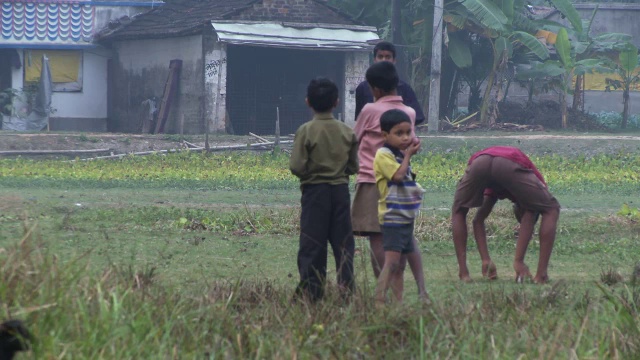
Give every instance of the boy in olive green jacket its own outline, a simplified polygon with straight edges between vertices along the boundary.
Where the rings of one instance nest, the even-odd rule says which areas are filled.
[[[300,126],[296,133],[290,163],[290,171],[300,179],[302,192],[299,249],[297,262],[300,275],[300,281],[296,289],[295,298],[303,297],[314,302],[323,298],[327,264],[327,243],[331,244],[336,264],[337,281],[343,295],[347,295],[354,290],[354,272],[353,260],[355,245],[351,224],[350,211],[349,176],[358,173],[358,142],[352,129],[332,116],[332,110],[338,105],[338,88],[330,79],[320,78],[311,81],[308,87],[306,102],[315,112],[312,120]]]

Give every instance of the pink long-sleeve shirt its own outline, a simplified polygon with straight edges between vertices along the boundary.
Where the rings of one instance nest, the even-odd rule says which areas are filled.
[[[373,103],[369,103],[365,105],[356,120],[354,131],[359,142],[358,158],[360,166],[356,181],[358,183],[376,183],[373,167],[373,161],[377,151],[384,143],[384,138],[381,131],[380,124],[380,118],[384,112],[394,109],[398,109],[404,111],[410,117],[412,126],[412,132],[415,138],[415,121],[416,113],[412,108],[403,104],[403,100],[401,96],[384,96]]]

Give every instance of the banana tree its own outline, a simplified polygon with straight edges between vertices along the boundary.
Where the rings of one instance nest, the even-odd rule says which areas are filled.
[[[497,118],[497,110],[498,102],[504,97],[503,80],[506,68],[517,53],[528,53],[542,60],[548,59],[549,55],[547,48],[538,41],[534,34],[537,28],[534,23],[526,17],[526,3],[522,0],[463,0],[458,4],[452,6],[445,16],[445,20],[455,28],[464,29],[488,40],[491,54],[491,69],[486,80],[480,111],[480,118],[482,123],[488,125],[494,124]],[[450,37],[450,53],[453,60],[459,67],[463,68],[471,66],[468,60],[470,56],[469,52],[457,51],[451,51],[451,48],[456,49],[463,48],[457,37]]]
[[[606,91],[610,91],[612,87],[614,90],[621,88],[623,91],[623,110],[621,128],[625,129],[627,125],[629,116],[629,93],[632,85],[640,82],[640,70],[638,67],[638,48],[631,43],[627,43],[624,49],[620,51],[617,59],[613,61],[608,61],[605,66],[619,75],[620,80],[614,79],[607,79]]]
[[[555,47],[557,53],[560,61],[555,63],[560,65],[564,71],[562,75],[562,80],[561,85],[563,90],[560,99],[562,128],[568,128],[568,107],[566,98],[567,94],[573,94],[573,90],[571,87],[571,82],[575,75],[579,76],[594,72],[596,69],[600,68],[605,64],[604,60],[597,58],[590,58],[577,60],[577,56],[576,51],[572,51],[572,44],[566,29],[563,28],[558,31]]]
[[[447,48],[449,57],[454,61],[463,80],[469,88],[468,109],[469,114],[476,112],[480,109],[482,100],[481,92],[482,87],[492,70],[493,64],[493,52],[490,40],[465,30],[456,31],[453,29],[448,34],[448,39]]]
[[[572,6],[562,8],[563,14],[567,14],[568,24],[566,25],[551,21],[543,21],[545,31],[550,29],[552,33],[557,33],[560,29],[565,28],[571,43],[571,54],[573,62],[589,59],[595,59],[614,51],[620,51],[624,45],[632,39],[630,35],[618,33],[607,33],[596,36],[591,36],[591,28],[599,6],[596,6],[588,20],[581,20],[577,12]],[[575,85],[573,89],[573,109],[576,110],[584,106],[581,102],[583,89],[581,87],[584,74],[576,74]]]

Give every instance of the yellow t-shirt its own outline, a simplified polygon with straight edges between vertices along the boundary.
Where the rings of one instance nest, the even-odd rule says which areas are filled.
[[[374,171],[376,178],[376,184],[380,194],[378,205],[378,217],[381,225],[390,226],[396,226],[409,224],[413,222],[421,206],[424,190],[420,185],[416,183],[410,167],[408,169],[403,180],[399,182],[395,182],[391,180],[400,167],[404,157],[399,151],[394,151],[384,146],[377,151],[374,161]]]

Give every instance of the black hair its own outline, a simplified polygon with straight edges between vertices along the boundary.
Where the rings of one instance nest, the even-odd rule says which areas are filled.
[[[22,322],[18,320],[9,320],[0,324],[0,359],[12,359],[16,352],[29,350],[29,343],[33,338]]]
[[[321,113],[331,111],[336,104],[338,97],[338,88],[334,82],[327,78],[318,78],[311,80],[307,88],[307,99],[309,104],[315,112]]]
[[[378,88],[388,94],[397,88],[399,81],[399,77],[395,66],[392,62],[382,61],[383,62],[378,62],[371,65],[366,72],[365,76],[368,83],[372,88]]]
[[[406,122],[411,124],[410,118],[404,111],[397,109],[392,109],[383,113],[380,119],[380,127],[383,132],[390,133],[393,127],[401,123]]]
[[[396,57],[396,49],[394,45],[390,42],[386,41],[382,41],[378,43],[374,47],[373,51],[374,59],[377,55],[377,51],[388,51],[392,53],[392,56],[394,60]]]

